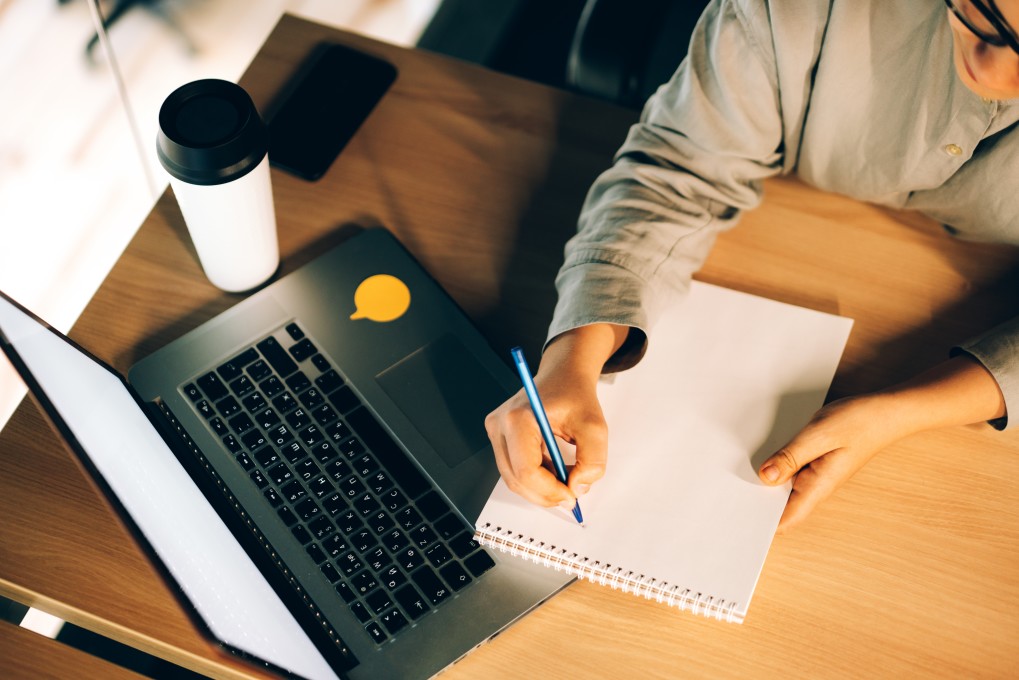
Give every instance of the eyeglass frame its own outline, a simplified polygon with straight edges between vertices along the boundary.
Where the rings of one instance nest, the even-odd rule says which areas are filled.
[[[949,9],[971,33],[984,42],[995,47],[1008,47],[1019,56],[1019,42],[1014,29],[996,15],[994,11],[980,0],[968,0],[992,25],[998,33],[990,35],[975,27],[953,0],[944,0]]]

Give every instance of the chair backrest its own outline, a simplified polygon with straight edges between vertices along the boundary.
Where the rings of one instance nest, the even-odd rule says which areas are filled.
[[[710,0],[587,0],[573,39],[568,59],[565,79],[567,86],[577,91],[635,108],[640,107],[659,85],[669,78],[686,55],[693,28]]]

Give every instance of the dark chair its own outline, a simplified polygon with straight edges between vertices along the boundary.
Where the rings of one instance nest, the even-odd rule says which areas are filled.
[[[708,0],[504,0],[443,0],[419,41],[418,47],[479,63],[496,70],[605,99],[637,109],[657,86],[669,78],[686,53],[692,31]]]

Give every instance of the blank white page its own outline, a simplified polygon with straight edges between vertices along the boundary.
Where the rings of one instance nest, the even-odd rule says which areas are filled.
[[[567,511],[535,507],[514,494],[500,481],[478,520],[479,536],[498,537],[497,545],[524,545],[531,558],[578,573],[578,565],[587,569],[579,575],[739,622],[746,611],[791,487],[768,487],[757,479],[758,465],[792,437],[822,405],[850,331],[852,320],[694,281],[689,296],[666,313],[651,331],[647,354],[637,366],[599,384],[599,395],[609,427],[609,459],[606,474],[580,501],[586,524],[581,528]],[[594,561],[600,562],[601,575],[589,572]]]

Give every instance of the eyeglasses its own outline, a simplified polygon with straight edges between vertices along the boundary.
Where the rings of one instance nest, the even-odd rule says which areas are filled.
[[[986,44],[996,47],[1008,47],[1019,55],[1019,40],[1014,29],[1002,18],[996,8],[989,6],[981,0],[945,0],[947,6],[969,31]],[[992,6],[994,2],[990,0]]]

